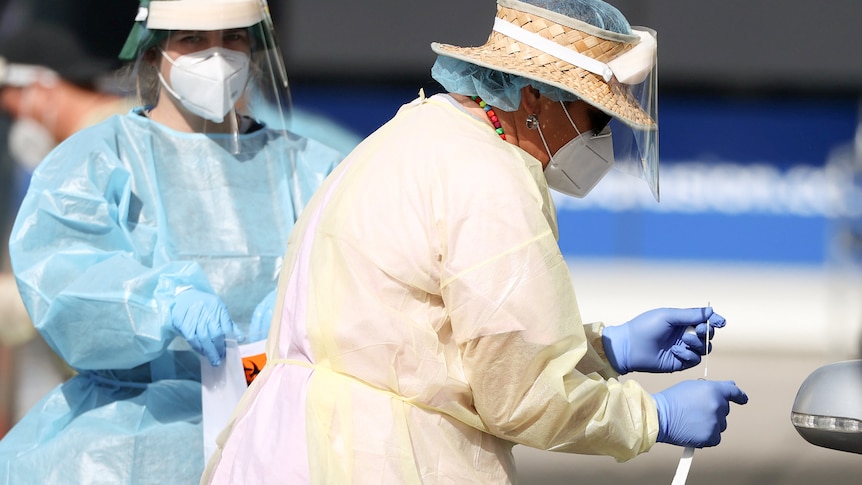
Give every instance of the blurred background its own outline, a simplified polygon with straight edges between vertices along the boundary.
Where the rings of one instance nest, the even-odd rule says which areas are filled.
[[[810,446],[794,430],[788,417],[798,387],[813,370],[827,363],[860,357],[862,342],[862,65],[858,60],[858,21],[862,16],[862,3],[857,0],[804,1],[609,0],[634,24],[656,28],[659,41],[659,110],[662,201],[656,204],[642,181],[613,172],[584,200],[558,197],[560,244],[569,263],[584,320],[619,324],[646,310],[661,306],[690,307],[710,304],[729,321],[717,334],[709,361],[709,378],[735,380],[751,397],[749,405],[733,408],[721,446],[696,452],[689,483],[785,484],[856,483],[862,467],[862,456]],[[369,135],[422,89],[428,94],[441,90],[428,75],[434,58],[428,45],[433,41],[478,46],[488,38],[495,8],[493,0],[323,2],[316,0],[270,0],[288,69],[294,106],[312,120],[321,118],[358,137]],[[81,43],[80,56],[97,67],[76,83],[95,91],[111,93],[114,62],[137,9],[137,0],[0,0],[0,45],[46,23],[53,34],[65,28]],[[668,484],[682,450],[659,444],[652,451],[621,465],[606,457],[573,456],[515,448],[523,484],[610,483]],[[0,353],[0,392],[0,432],[51,386],[53,376],[64,375],[34,338],[20,338]],[[4,157],[0,173],[0,220],[4,243],[31,166]],[[682,379],[702,377],[702,369],[666,376],[632,376],[653,393]],[[13,117],[0,118],[0,153]],[[0,51],[0,56],[10,57],[16,50]],[[16,62],[50,62],[28,58]],[[10,271],[5,257],[0,270]]]

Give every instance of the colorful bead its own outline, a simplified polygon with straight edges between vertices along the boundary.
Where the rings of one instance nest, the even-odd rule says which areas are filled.
[[[475,101],[485,112],[495,129],[495,132],[502,138],[500,139],[506,140],[506,136],[503,129],[498,117],[490,105],[489,105],[483,100],[478,96],[471,96],[471,99]]]

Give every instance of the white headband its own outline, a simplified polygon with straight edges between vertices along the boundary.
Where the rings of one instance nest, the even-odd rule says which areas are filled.
[[[634,33],[640,37],[640,42],[633,48],[607,63],[602,62],[568,48],[534,33],[530,32],[507,21],[497,17],[494,23],[493,30],[566,62],[600,76],[608,83],[614,75],[620,83],[632,85],[638,84],[644,80],[655,64],[657,45],[654,31],[643,29],[633,28]]]
[[[249,27],[263,20],[263,10],[259,2],[255,0],[184,0],[180,1],[154,1],[150,3],[148,8],[140,8],[135,21],[146,21],[146,28],[153,30],[198,30],[207,31]]]

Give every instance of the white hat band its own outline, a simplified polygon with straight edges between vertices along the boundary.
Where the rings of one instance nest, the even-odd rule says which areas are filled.
[[[150,3],[146,16],[146,25],[148,29],[161,30],[201,30],[206,31],[248,27],[261,22],[264,18],[264,12],[258,0],[226,0],[222,1],[208,0],[178,0],[176,1],[154,1]],[[139,18],[143,12],[139,12]]]
[[[493,30],[571,64],[603,77],[606,82],[610,80],[613,74],[608,65],[590,57],[574,51],[541,36],[521,28],[496,16]]]
[[[608,83],[615,74],[618,81],[625,84],[635,84],[640,83],[652,68],[655,62],[656,42],[653,34],[644,30],[633,31],[641,37],[641,42],[630,51],[622,54],[608,64],[580,53],[513,24],[496,16],[493,30],[568,63],[600,76]]]

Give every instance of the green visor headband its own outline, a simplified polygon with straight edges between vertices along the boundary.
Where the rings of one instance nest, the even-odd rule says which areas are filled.
[[[127,61],[134,60],[138,54],[165,39],[170,30],[189,30],[206,31],[232,29],[250,27],[264,20],[266,14],[261,0],[141,0],[135,22],[119,56],[121,60]]]

